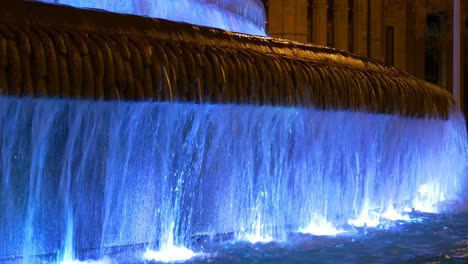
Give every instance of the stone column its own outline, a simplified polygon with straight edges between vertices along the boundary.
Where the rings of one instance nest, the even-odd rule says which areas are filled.
[[[348,13],[349,9],[348,4],[348,0],[334,0],[333,5],[334,17],[333,15],[334,30],[333,34],[334,42],[334,48],[342,50],[348,50]]]
[[[406,29],[407,19],[407,8],[412,8],[412,6],[407,6],[408,1],[400,0],[395,0],[391,1],[386,1],[384,8],[384,19],[385,31],[383,39],[384,39],[384,45],[385,57],[390,56],[386,52],[393,53],[393,65],[398,68],[402,70],[407,70],[406,58],[407,50],[406,39],[407,33],[406,35],[407,27]],[[393,27],[393,36],[389,35],[389,27]],[[388,37],[392,37],[392,39],[388,39]],[[414,38],[414,32],[413,35]]]
[[[327,0],[313,0],[312,3],[312,41],[313,43],[325,46],[327,45]]]
[[[307,0],[294,0],[290,1],[276,0],[269,0],[268,7],[269,34],[273,37],[283,38],[303,42],[307,42]]]
[[[353,3],[353,10],[352,8],[353,16],[353,53],[363,56],[367,56],[366,40],[367,34],[367,0],[354,0]]]
[[[425,79],[425,45],[426,17],[426,11],[424,7],[424,3],[419,1],[409,1],[405,4],[407,4],[406,16],[407,17],[406,26],[407,30],[406,41],[406,70],[412,75],[421,79]]]
[[[456,106],[461,109],[462,105],[462,93],[461,86],[462,88],[461,67],[461,28],[463,25],[461,17],[461,10],[460,12],[461,7],[460,0],[453,0],[453,83],[452,94],[455,100]]]
[[[371,16],[370,21],[370,52],[371,58],[380,61],[384,61],[383,37],[383,0],[371,0],[369,8],[371,12],[370,15]]]

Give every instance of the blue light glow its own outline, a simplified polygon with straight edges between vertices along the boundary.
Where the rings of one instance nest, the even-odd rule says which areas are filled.
[[[161,18],[180,22],[184,22],[196,25],[213,27],[235,32],[243,33],[252,35],[265,36],[264,22],[266,21],[265,12],[260,1],[242,0],[235,0],[226,1],[220,0],[216,1],[196,0],[127,0],[123,1],[107,0],[36,0],[41,2],[62,4],[82,8],[90,8],[101,9],[113,12],[127,14],[132,14],[157,18]]]
[[[25,263],[31,263],[35,255],[54,254],[58,259],[70,261],[79,256],[77,249],[103,249],[116,246],[146,243],[148,250],[183,247],[191,249],[190,238],[195,235],[234,232],[238,239],[246,238],[284,240],[288,232],[306,231],[318,226],[325,226],[331,230],[347,232],[350,223],[371,225],[412,208],[436,212],[454,209],[445,205],[458,201],[462,204],[467,185],[467,137],[463,117],[457,112],[448,120],[427,120],[353,112],[258,106],[104,102],[39,99],[0,98],[0,234],[8,234],[0,236],[0,260],[23,255]]]

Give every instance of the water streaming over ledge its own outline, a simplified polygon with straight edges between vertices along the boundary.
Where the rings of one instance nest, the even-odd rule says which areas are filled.
[[[106,102],[1,97],[0,102],[0,234],[8,234],[0,238],[0,260],[23,255],[26,262],[34,260],[33,255],[56,254],[58,259],[73,259],[79,250],[147,243],[148,248],[157,250],[173,246],[190,247],[190,238],[197,235],[233,232],[238,239],[252,237],[284,240],[288,232],[299,231],[324,222],[336,228],[346,229],[349,224],[373,224],[388,210],[401,212],[409,208],[426,211],[454,210],[453,204],[466,203],[467,173],[467,134],[462,114],[454,111],[448,120],[424,119],[346,111],[319,111],[309,108],[296,108],[260,106]]]
[[[196,25],[213,27],[235,32],[239,32],[252,35],[265,36],[265,25],[266,17],[264,7],[262,2],[258,0],[154,0],[127,0],[123,1],[105,0],[35,0],[41,2],[62,4],[82,8],[96,8],[118,13],[131,14],[156,18],[161,18],[174,21],[185,22]]]
[[[224,103],[308,107],[312,106],[318,109],[344,110],[418,117],[448,118],[455,102],[452,96],[442,88],[409,75],[395,68],[346,52],[324,47],[270,38],[249,36],[216,29],[168,21],[43,3],[14,1],[2,4],[0,11],[0,54],[9,54],[0,58],[0,95],[36,97],[40,96],[82,99],[115,100],[145,100],[202,103]]]
[[[468,161],[466,129],[462,115],[452,108],[453,100],[443,89],[416,79],[393,68],[359,58],[351,54],[322,47],[267,38],[259,38],[165,21],[29,3],[3,5],[0,28],[0,54],[5,54],[0,63],[0,92],[4,95],[42,95],[81,98],[158,100],[179,102],[109,102],[0,97],[0,262],[33,263],[43,261],[78,263],[77,259],[102,257],[102,263],[113,263],[106,255],[116,248],[140,248],[144,251],[137,258],[166,260],[171,252],[179,259],[193,257],[192,238],[226,236],[235,240],[264,241],[285,241],[292,231],[321,235],[347,231],[354,226],[373,226],[386,219],[404,218],[402,212],[414,210],[429,212],[455,211],[467,204]],[[194,0],[190,1],[81,1],[46,1],[188,22],[263,36],[264,12],[259,1]]]

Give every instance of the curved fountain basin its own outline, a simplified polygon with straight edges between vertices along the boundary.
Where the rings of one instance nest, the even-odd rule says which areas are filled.
[[[0,88],[3,95],[0,106],[1,147],[0,156],[0,234],[1,262],[21,255],[24,263],[31,263],[39,255],[56,256],[56,260],[73,260],[79,250],[95,249],[101,253],[110,248],[131,245],[146,245],[150,248],[188,246],[191,236],[233,232],[238,239],[283,240],[288,232],[307,229],[325,223],[333,228],[351,224],[370,225],[389,212],[410,209],[437,212],[441,202],[466,200],[467,172],[466,129],[461,115],[453,106],[453,99],[445,90],[390,67],[333,49],[275,39],[250,36],[167,21],[35,3],[3,3],[0,12]],[[58,97],[62,99],[35,99],[31,97]],[[99,100],[70,100],[66,98]]]
[[[0,40],[3,57],[0,66],[0,85],[3,95],[64,97],[96,99],[141,100],[206,103],[234,103],[259,105],[312,106],[319,109],[347,110],[408,116],[447,118],[454,105],[452,96],[440,87],[413,77],[394,68],[347,53],[329,48],[275,39],[237,34],[215,29],[147,18],[37,3],[14,3],[3,3],[0,12]]]
[[[68,5],[80,8],[89,8],[100,9],[123,14],[131,14],[156,18],[168,19],[173,21],[184,22],[196,25],[213,27],[234,32],[238,32],[253,35],[265,36],[265,23],[266,19],[263,4],[260,0],[156,0],[128,0],[124,1],[102,0],[37,0],[41,2],[61,4]]]

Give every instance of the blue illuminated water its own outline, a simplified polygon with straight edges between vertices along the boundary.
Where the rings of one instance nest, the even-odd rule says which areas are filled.
[[[192,240],[193,248],[199,255],[187,261],[176,262],[193,264],[200,263],[241,263],[336,263],[466,263],[468,259],[468,213],[443,215],[412,213],[410,222],[389,222],[376,228],[356,228],[348,233],[335,236],[317,236],[299,233],[289,233],[286,241],[279,242],[257,243],[253,244],[245,241],[232,241],[226,236],[224,241],[216,237],[204,237]],[[142,247],[128,247],[114,250],[110,257],[98,258],[92,253],[82,254],[87,261],[81,263],[162,263],[156,262],[142,261]]]
[[[168,257],[174,248],[180,249],[171,257],[195,254],[187,263],[373,263],[420,262],[466,263],[468,251],[467,179],[468,173],[467,135],[464,120],[459,112],[454,111],[448,120],[413,119],[394,115],[379,115],[355,112],[260,106],[109,102],[102,102],[0,97],[0,263],[73,263],[77,259],[109,263],[146,263],[144,256]],[[264,19],[264,12],[245,7],[245,13],[225,12],[218,6],[227,1],[50,1],[81,7],[103,8],[110,11],[159,17],[263,36],[264,28],[253,22]],[[332,236],[315,235],[339,233]]]
[[[453,215],[411,214],[416,220],[409,222],[393,222],[382,225],[377,228],[367,228],[355,229],[349,233],[335,236],[315,236],[308,234],[293,233],[289,235],[287,241],[283,242],[260,243],[254,244],[243,242],[230,243],[230,242],[207,244],[203,249],[208,253],[185,263],[429,263],[439,261],[443,263],[468,263],[468,213]]]
[[[115,256],[111,251],[126,248],[164,250],[181,246],[198,251],[192,239],[227,234],[225,239],[233,241],[274,241],[271,248],[284,247],[284,256],[295,255],[303,238],[309,243],[306,235],[290,235],[298,232],[343,231],[349,234],[362,227],[378,225],[414,209],[429,212],[451,212],[467,206],[467,143],[466,128],[461,114],[454,112],[449,120],[428,120],[354,112],[259,106],[75,101],[50,99],[0,98],[0,191],[0,259],[5,261],[17,256],[25,263],[33,263],[44,256],[59,261],[83,257],[80,252],[93,251],[94,257]],[[220,252],[220,263],[238,249],[256,252],[255,246],[240,243],[228,244],[226,253],[221,242],[207,252]],[[347,240],[367,236],[345,236]],[[466,225],[460,235],[466,237]]]
[[[203,254],[183,263],[277,263],[411,263],[468,263],[468,213],[460,214],[440,215],[416,213],[410,214],[413,219],[409,222],[396,221],[383,224],[375,228],[356,228],[348,233],[335,236],[317,236],[299,233],[290,233],[286,241],[253,244],[243,241],[223,241],[207,238],[194,242],[194,249]],[[121,252],[115,255],[112,261],[124,263],[130,262],[141,263],[138,259],[139,253],[128,253]]]
[[[265,36],[265,23],[266,19],[263,5],[261,1],[247,0],[124,0],[120,1],[110,0],[35,0],[41,2],[62,4],[82,8],[90,8],[101,9],[113,12],[127,14],[132,14],[157,18],[161,18],[181,22],[185,22],[196,25],[213,27],[235,32],[238,32],[252,35]]]

